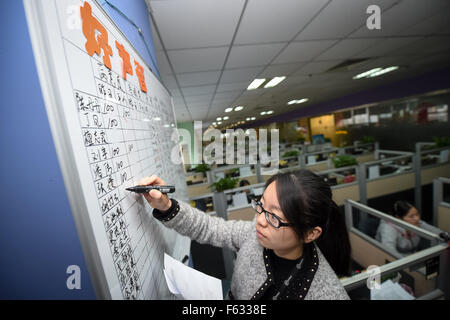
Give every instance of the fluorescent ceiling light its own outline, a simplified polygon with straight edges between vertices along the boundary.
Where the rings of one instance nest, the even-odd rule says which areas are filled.
[[[261,115],[265,115],[267,113],[264,111],[259,114]]]
[[[391,66],[370,74],[370,75],[366,76],[369,78],[374,77],[390,72],[398,69],[400,67],[396,66]]]
[[[247,90],[251,90],[256,89],[263,83],[267,80],[265,79],[257,79],[253,80],[251,84],[248,86]]]
[[[223,123],[220,121],[218,121],[217,124],[219,124],[219,125]]]
[[[255,117],[251,117],[251,120],[255,120],[257,118]]]
[[[162,119],[159,117],[155,117],[154,119],[155,121],[159,121]]]
[[[264,88],[268,88],[273,87],[277,85],[281,82],[287,77],[283,76],[281,77],[275,77],[267,83],[264,87]]]
[[[227,113],[232,111],[234,109],[230,107],[228,108],[226,108],[225,111]]]
[[[267,114],[271,115],[269,114],[273,114],[274,111],[273,110],[267,111],[266,115]]]
[[[292,100],[287,103],[288,105],[297,104],[303,103],[309,100],[308,98],[304,98],[302,99],[296,100]]]
[[[212,125],[216,125],[217,123],[216,122],[212,122]]]
[[[250,121],[251,119],[249,116],[247,119],[246,117],[246,121]]]
[[[217,117],[216,119],[217,121],[221,121],[223,119],[221,117]]]
[[[358,79],[368,77],[373,73],[375,73],[382,70],[384,68],[377,67],[379,68],[375,68],[359,74],[353,77],[353,79]]]
[[[228,120],[229,118],[230,117],[227,116],[223,117],[223,120]]]
[[[234,111],[240,111],[245,107],[241,106],[238,106],[234,108]]]

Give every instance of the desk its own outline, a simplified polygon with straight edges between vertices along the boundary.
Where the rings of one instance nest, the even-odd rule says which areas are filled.
[[[372,265],[380,266],[385,264],[386,260],[393,261],[396,259],[381,249],[370,243],[354,233],[350,231],[349,235],[352,251],[352,259],[365,268],[366,268]],[[424,275],[416,271],[403,270],[408,274],[414,278],[414,286],[415,296],[419,297],[434,290],[436,286],[436,279],[427,280]]]

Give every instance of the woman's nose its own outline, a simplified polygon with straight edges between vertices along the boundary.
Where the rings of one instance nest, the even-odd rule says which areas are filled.
[[[267,220],[265,218],[265,214],[263,213],[256,213],[257,215],[257,219],[256,219],[258,224],[264,227],[267,225]]]

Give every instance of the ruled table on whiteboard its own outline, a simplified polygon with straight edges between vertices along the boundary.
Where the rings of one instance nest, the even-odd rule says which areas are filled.
[[[82,33],[64,27],[64,22],[60,20],[59,24],[64,50],[65,62],[69,71],[78,124],[91,177],[83,176],[82,179],[90,180],[96,192],[98,214],[101,215],[109,249],[120,290],[123,299],[153,299],[170,297],[163,275],[163,253],[170,251],[168,245],[175,240],[176,234],[164,227],[151,216],[151,210],[141,195],[128,192],[125,188],[136,185],[141,178],[155,174],[177,187],[176,196],[187,200],[183,167],[172,163],[171,155],[177,145],[171,139],[175,122],[170,96],[165,93],[155,76],[146,70],[147,92],[143,92],[136,77],[129,74],[126,80],[122,78],[120,61],[116,55],[112,57],[112,70],[108,69],[98,55],[89,56],[84,48]],[[139,59],[117,30],[105,23],[111,44],[116,40],[124,44],[134,59]],[[83,2],[75,0],[56,1],[59,17],[64,16],[66,8],[72,5],[81,6]]]

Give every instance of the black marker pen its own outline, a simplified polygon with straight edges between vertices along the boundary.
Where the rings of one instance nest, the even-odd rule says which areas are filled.
[[[129,187],[131,188],[126,188],[127,191],[130,191],[138,193],[147,193],[151,190],[157,190],[161,192],[162,193],[171,193],[175,192],[175,187],[173,186],[164,186],[158,185],[160,186],[154,185],[144,186],[138,185],[140,186]]]

